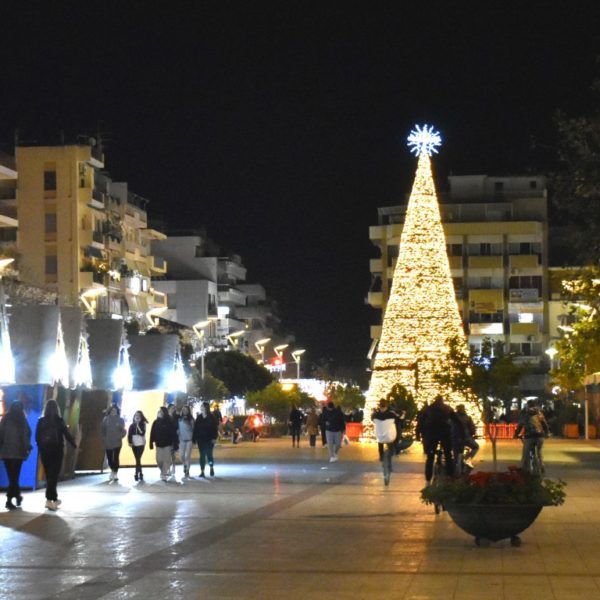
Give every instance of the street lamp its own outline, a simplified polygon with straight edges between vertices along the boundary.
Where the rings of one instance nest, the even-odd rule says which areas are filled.
[[[201,379],[204,380],[205,376],[204,353],[205,355],[205,328],[209,326],[211,322],[209,319],[204,321],[200,321],[194,324],[192,328],[200,341],[201,347],[200,351],[201,353]]]
[[[161,314],[167,310],[167,307],[157,307],[151,309],[147,311],[145,316],[152,327],[157,327],[159,323],[158,322],[158,315]]]
[[[267,344],[271,341],[271,338],[264,338],[255,342],[255,346],[259,353],[261,357],[261,362],[264,366],[265,351],[265,348]]]
[[[245,329],[243,330],[239,330],[227,335],[227,339],[231,344],[233,348],[237,350],[239,346],[239,338],[244,335],[244,334],[246,330]]]
[[[282,370],[280,370],[280,374],[279,379],[282,379],[282,375],[283,371],[285,368],[285,362],[283,359],[283,351],[290,345],[288,344],[282,344],[275,347],[274,346],[274,351],[277,357],[281,359],[282,361]]]
[[[552,371],[554,368],[554,359],[557,354],[558,354],[558,350],[554,347],[550,347],[544,352],[549,356],[550,360],[550,364]]]
[[[87,289],[80,294],[80,298],[82,303],[92,318],[94,318],[96,314],[96,298],[101,295],[104,295],[107,291],[105,286],[99,284]]]
[[[297,365],[297,380],[300,380],[300,370],[301,358],[304,353],[305,353],[305,349],[300,349],[296,350],[291,354],[293,358]]]

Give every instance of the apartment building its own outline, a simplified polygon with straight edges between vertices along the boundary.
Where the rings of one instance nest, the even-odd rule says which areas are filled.
[[[546,354],[550,335],[549,312],[548,242],[547,190],[545,176],[496,177],[484,175],[449,176],[446,193],[440,193],[440,208],[456,296],[471,346],[480,347],[484,338],[502,341],[506,348],[534,366],[534,373],[522,382],[525,391],[536,395],[544,388],[544,374],[548,366]],[[367,302],[383,314],[391,286],[406,209],[405,205],[385,207],[378,209],[378,225],[370,227],[369,238],[379,251],[380,257],[370,261],[372,283]],[[382,329],[379,323],[371,327],[372,345],[370,355],[374,353]]]
[[[165,239],[164,235],[147,227],[146,200],[130,192],[126,183],[113,182],[103,171],[104,159],[101,147],[91,140],[86,143],[55,146],[16,146],[16,157],[19,173],[17,187],[17,215],[20,220],[18,233],[19,271],[22,280],[33,285],[55,289],[61,304],[74,305],[82,301],[92,316],[117,318],[134,317],[141,320],[148,312],[165,306],[165,297],[151,287],[152,274],[163,275],[166,271],[166,264],[150,254],[150,244],[152,239]]]
[[[17,179],[18,175],[14,158],[4,153],[0,152],[0,255],[13,257],[16,252],[17,226],[18,227],[16,203],[16,195]]]

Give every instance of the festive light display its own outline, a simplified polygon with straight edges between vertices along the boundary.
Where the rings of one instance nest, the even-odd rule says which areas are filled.
[[[67,358],[61,321],[59,316],[56,348],[54,352],[48,360],[48,364],[53,383],[62,385],[64,388],[69,387],[69,367]]]
[[[119,356],[118,365],[113,375],[113,384],[115,389],[127,391],[132,390],[133,386],[133,376],[130,365],[129,354],[129,344],[124,335],[121,345]]]
[[[187,381],[179,349],[178,348],[176,355],[172,371],[168,374],[167,381],[167,390],[170,392],[187,392]]]
[[[442,394],[450,404],[467,403],[465,398],[441,386],[433,377],[436,373],[449,367],[444,363],[447,355],[449,339],[456,336],[464,341],[464,352],[468,352],[461,318],[456,302],[429,155],[441,141],[439,134],[426,126],[422,128],[417,127],[408,139],[413,151],[418,148],[419,158],[416,175],[408,205],[390,294],[383,320],[381,336],[374,362],[373,371],[365,409],[365,437],[370,437],[370,416],[381,398],[385,398],[395,384],[401,384],[413,393],[420,407],[425,401],[431,402],[437,394]],[[469,407],[473,416],[477,416],[473,408]]]
[[[425,124],[422,128],[418,125],[415,126],[415,130],[411,131],[411,132],[407,139],[409,148],[411,152],[418,156],[424,153],[430,156],[434,153],[438,153],[437,146],[441,146],[441,136],[439,132],[433,130],[433,126],[429,126]]]
[[[74,379],[74,387],[83,386],[81,387],[92,388],[92,376],[90,359],[89,354],[89,348],[87,340],[88,334],[86,333],[82,333],[79,346],[77,363],[74,370],[73,381]]]

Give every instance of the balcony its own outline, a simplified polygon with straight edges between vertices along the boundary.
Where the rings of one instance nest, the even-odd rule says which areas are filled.
[[[220,304],[231,305],[235,305],[244,306],[246,302],[246,296],[247,295],[232,287],[219,285],[218,298]]]
[[[449,256],[449,263],[450,269],[455,270],[462,270],[463,266],[463,261],[462,256]]]
[[[90,247],[102,250],[105,248],[104,243],[104,236],[102,232],[95,230],[83,229],[79,231],[80,237],[80,246],[85,247]]]
[[[18,176],[16,168],[15,158],[0,151],[0,180],[16,180]]]
[[[538,323],[535,322],[531,323],[510,323],[510,332],[511,336],[520,335],[530,337],[530,336],[537,337],[539,334],[539,327]]]
[[[383,292],[369,292],[367,298],[367,303],[374,308],[381,308],[383,305]]]
[[[152,303],[155,308],[167,308],[167,294],[153,289],[151,290],[152,298]]]
[[[504,289],[469,289],[469,302],[470,310],[476,313],[494,313],[504,308]]]
[[[218,262],[218,268],[219,280],[222,276],[225,280],[238,281],[245,281],[246,277],[246,268],[233,261],[220,259]]]
[[[382,259],[378,258],[380,259],[372,259],[368,262],[370,262],[370,272],[373,273],[382,273],[383,265]]]
[[[471,269],[477,268],[478,269],[492,269],[503,268],[503,256],[468,256],[468,267]]]
[[[153,273],[165,274],[167,271],[167,261],[160,257],[152,256],[150,262],[150,268]]]
[[[509,255],[509,267],[512,269],[534,269],[540,267],[539,257],[536,253],[531,255]]]
[[[540,298],[540,294],[538,288],[513,288],[509,290],[509,302],[537,302]]]
[[[469,323],[469,335],[479,335],[483,336],[494,335],[503,335],[504,331],[502,322],[497,322],[493,323]]]

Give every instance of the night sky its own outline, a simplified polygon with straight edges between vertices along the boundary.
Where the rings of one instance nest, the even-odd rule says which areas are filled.
[[[243,256],[250,282],[261,282],[280,305],[284,327],[295,334],[309,361],[330,356],[336,366],[365,367],[370,325],[377,315],[363,303],[370,283],[368,259],[377,255],[368,238],[368,226],[377,222],[377,207],[397,203],[409,191],[416,164],[404,142],[414,123],[433,123],[442,133],[445,142],[433,166],[441,183],[446,174],[515,174],[551,167],[548,151],[531,150],[533,138],[538,148],[553,144],[553,115],[558,107],[574,115],[596,110],[596,100],[589,87],[598,74],[600,7],[599,2],[402,2],[388,3],[310,2],[220,2],[206,3],[162,2],[160,11],[143,2],[47,3],[44,10],[2,8],[0,46],[0,149],[11,152],[16,127],[22,140],[44,140],[64,129],[67,135],[100,131],[108,137],[106,166],[113,178],[130,182],[130,189],[150,199],[149,217],[166,221],[170,229],[205,226],[213,239]]]

